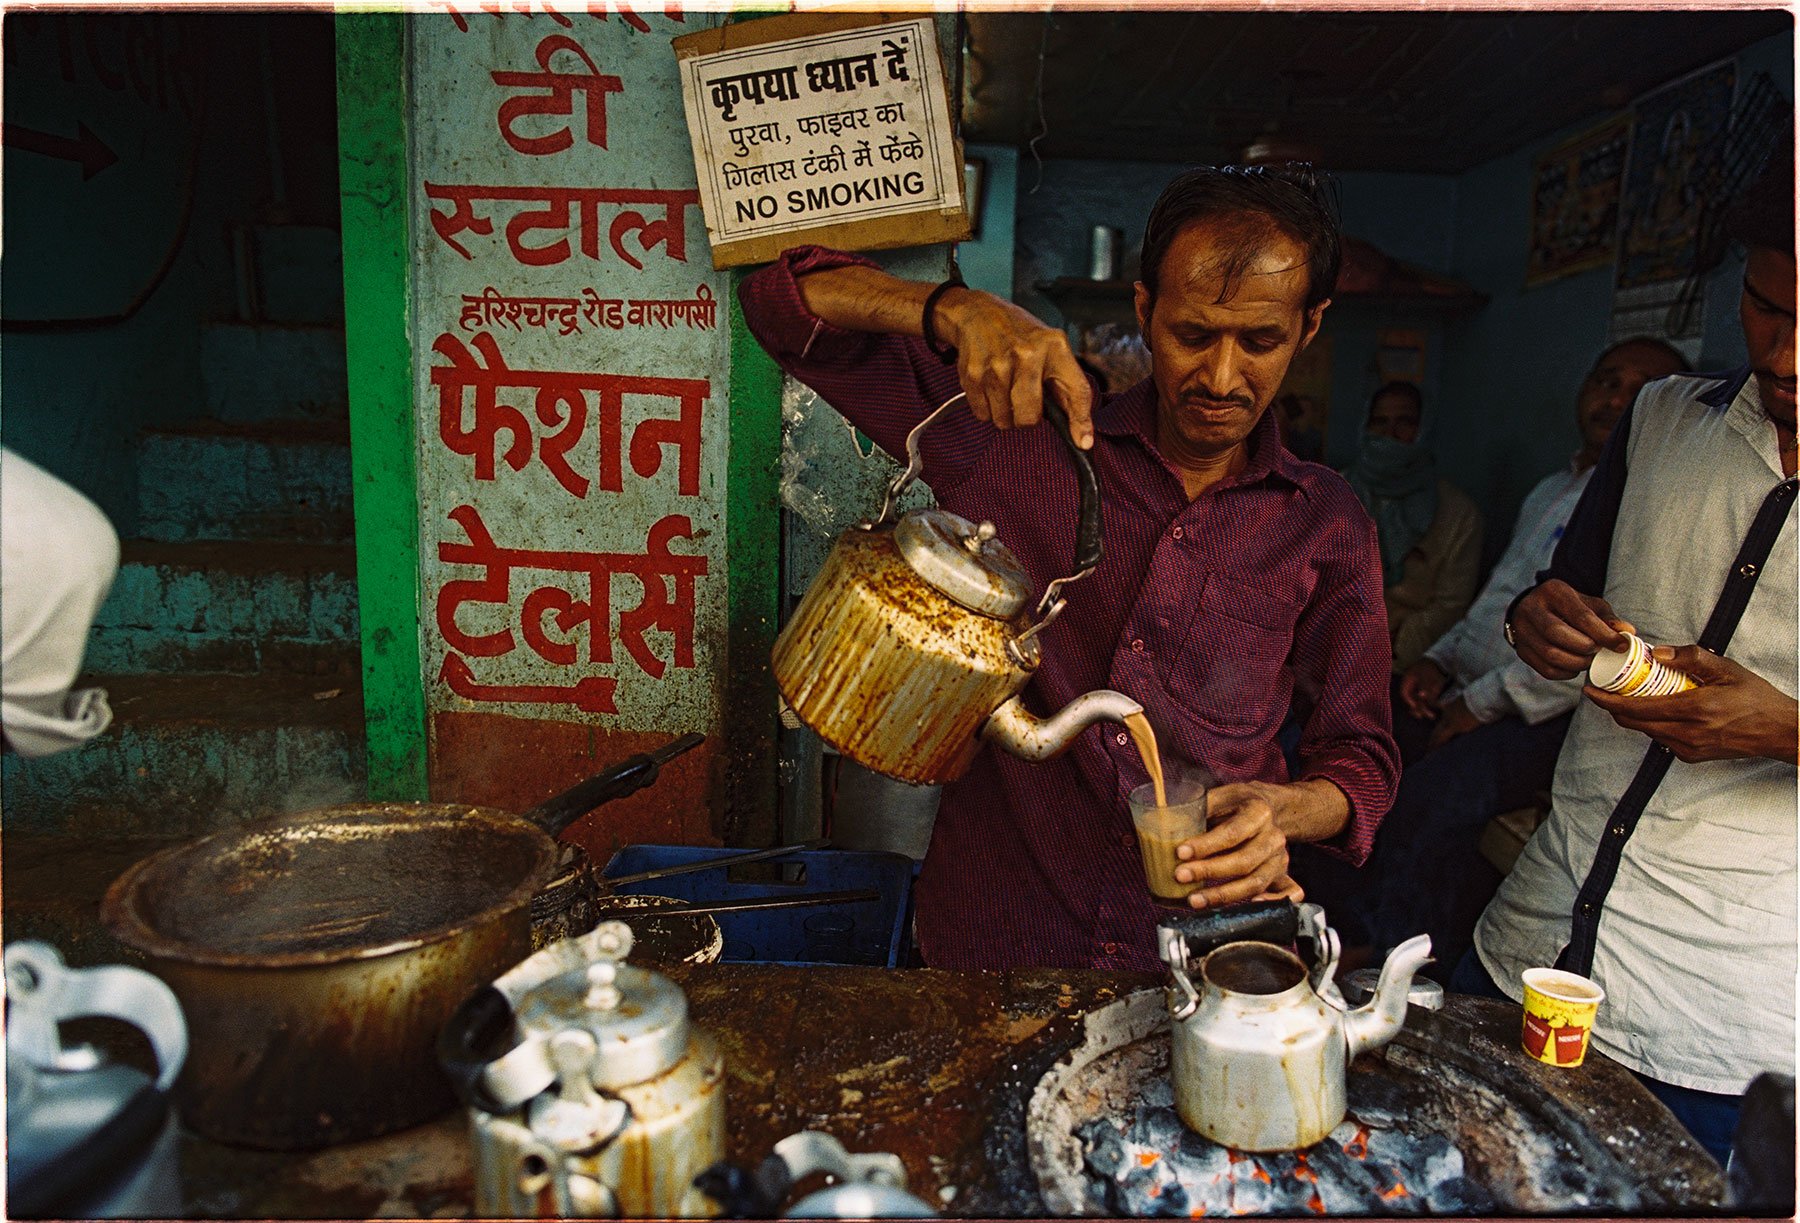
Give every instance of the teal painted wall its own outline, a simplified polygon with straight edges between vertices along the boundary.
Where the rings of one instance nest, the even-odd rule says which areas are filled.
[[[1579,443],[1573,422],[1573,401],[1579,381],[1606,340],[1612,297],[1612,268],[1572,275],[1529,290],[1522,285],[1529,201],[1526,185],[1533,160],[1560,141],[1589,128],[1615,112],[1598,110],[1575,125],[1462,175],[1456,186],[1456,255],[1449,271],[1492,297],[1487,308],[1447,328],[1437,452],[1449,477],[1464,488],[1488,511],[1490,535],[1508,534],[1524,495],[1537,480],[1567,461]],[[1701,368],[1721,368],[1742,361],[1743,348],[1735,314],[1742,263],[1731,257],[1710,276]],[[1767,71],[1786,96],[1794,96],[1792,36],[1764,39],[1738,56],[1739,87],[1758,71]]]
[[[1008,146],[972,144],[965,147],[965,157],[981,160],[985,168],[983,196],[976,239],[958,244],[956,251],[958,263],[967,285],[1009,298],[1013,290],[1018,151]]]
[[[331,125],[328,17],[296,15],[118,11],[8,13],[5,22],[4,110],[8,122],[53,136],[74,137],[83,125],[118,159],[85,178],[77,163],[5,144],[0,311],[9,320],[61,320],[117,315],[150,284],[171,248],[177,250],[164,278],[132,317],[116,323],[24,330],[10,324],[0,337],[0,379],[5,407],[0,439],[91,496],[127,537],[140,526],[135,457],[140,429],[205,415],[201,363],[203,321],[234,317],[236,293],[227,226],[264,218],[273,200],[268,105],[275,98],[291,160],[308,147],[300,138],[322,108],[325,128]],[[289,202],[329,200],[335,224],[335,164],[328,177],[290,172]],[[267,28],[284,57],[272,89],[262,70],[262,31]],[[323,55],[315,82],[301,81],[302,55],[315,41]]]

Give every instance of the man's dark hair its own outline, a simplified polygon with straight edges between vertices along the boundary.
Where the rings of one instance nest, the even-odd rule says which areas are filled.
[[[1792,255],[1795,250],[1794,212],[1795,200],[1795,179],[1793,129],[1791,122],[1761,174],[1734,202],[1726,213],[1726,228],[1730,237],[1747,246],[1769,248]]]
[[[1661,350],[1675,362],[1679,373],[1692,373],[1693,367],[1683,353],[1668,341],[1658,337],[1645,335],[1626,339],[1610,345],[1597,355],[1590,368],[1590,374],[1595,370],[1611,355],[1623,349],[1634,347],[1653,347]]]
[[[1226,294],[1275,231],[1286,235],[1306,248],[1309,279],[1305,308],[1309,310],[1330,297],[1336,285],[1341,259],[1341,231],[1326,179],[1305,162],[1266,166],[1201,166],[1183,173],[1166,186],[1150,212],[1140,250],[1141,279],[1153,303],[1158,293],[1162,261],[1178,234],[1190,224],[1221,217],[1233,220],[1226,233],[1230,247],[1222,271]]]
[[[1392,380],[1379,387],[1370,398],[1368,410],[1371,415],[1378,401],[1386,395],[1399,394],[1410,398],[1416,411],[1423,417],[1423,398],[1421,389],[1414,383],[1402,380]]]

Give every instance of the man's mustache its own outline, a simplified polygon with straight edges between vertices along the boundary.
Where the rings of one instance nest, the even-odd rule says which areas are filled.
[[[1248,411],[1254,407],[1254,401],[1248,396],[1230,396],[1222,398],[1198,394],[1190,394],[1184,396],[1182,401],[1184,405],[1213,409],[1230,407]]]

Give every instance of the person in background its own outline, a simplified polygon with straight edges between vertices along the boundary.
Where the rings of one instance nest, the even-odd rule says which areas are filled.
[[[112,717],[103,689],[74,689],[95,615],[108,594],[119,564],[118,536],[102,512],[81,493],[10,450],[0,449],[0,724],[6,749],[31,758],[72,748],[105,731]]]
[[[1690,369],[1682,354],[1661,340],[1640,337],[1604,349],[1580,384],[1574,411],[1582,445],[1566,468],[1547,476],[1525,497],[1510,543],[1467,614],[1402,675],[1394,712],[1396,736],[1406,764],[1396,802],[1378,832],[1375,851],[1340,909],[1347,965],[1382,958],[1393,946],[1419,932],[1431,934],[1436,962],[1429,972],[1446,977],[1469,946],[1475,922],[1501,877],[1479,852],[1480,833],[1492,817],[1537,802],[1549,789],[1558,753],[1579,695],[1579,683],[1546,679],[1517,657],[1501,633],[1505,610],[1548,564],[1612,430],[1646,383]]]
[[[1730,374],[1671,377],[1646,387],[1607,445],[1546,575],[1514,604],[1505,625],[1520,657],[1549,680],[1580,676],[1599,650],[1619,648],[1628,630],[1655,646],[1655,657],[1698,681],[1692,690],[1659,697],[1621,697],[1585,685],[1555,772],[1550,813],[1483,914],[1451,988],[1519,998],[1521,971],[1561,960],[1592,977],[1606,993],[1592,1036],[1594,1046],[1633,1070],[1716,1158],[1726,1159],[1744,1087],[1761,1071],[1794,1074],[1797,887],[1796,860],[1800,587],[1796,539],[1796,284],[1792,128],[1768,171],[1731,207],[1727,231],[1748,249],[1738,310],[1749,363]],[[1720,626],[1742,612],[1726,642]]]
[[[1466,611],[1476,590],[1483,532],[1482,515],[1468,496],[1438,476],[1433,452],[1420,440],[1423,406],[1422,392],[1410,382],[1394,381],[1379,387],[1372,397],[1361,451],[1344,475],[1377,526],[1394,673],[1402,673]]]
[[[740,286],[746,321],[762,347],[892,454],[902,454],[909,429],[962,391],[969,401],[922,435],[924,475],[944,509],[993,524],[1038,589],[1065,574],[1075,543],[1078,497],[1069,440],[1089,451],[1101,492],[1105,556],[1095,574],[1066,588],[1067,608],[1041,636],[1043,659],[1023,697],[1041,715],[1094,688],[1115,687],[1143,703],[1168,761],[1226,779],[1210,793],[1213,827],[1180,847],[1193,907],[1298,892],[1287,877],[1290,844],[1310,841],[1359,864],[1393,793],[1399,766],[1388,729],[1388,654],[1373,526],[1339,475],[1286,452],[1268,409],[1295,355],[1315,337],[1337,279],[1341,236],[1322,184],[1303,167],[1201,167],[1176,177],[1157,200],[1146,225],[1135,309],[1152,358],[1151,376],[1114,396],[1098,396],[1063,335],[1008,301],[948,281],[936,287],[892,278],[863,257],[809,246],[791,250]],[[963,969],[1057,966],[1156,970],[1155,921],[1126,799],[1147,773],[1122,726],[1091,726],[1063,755],[1037,763],[986,750],[946,788],[917,886],[917,936],[927,965]],[[1275,739],[1296,684],[1317,694],[1291,774]],[[1047,395],[1068,414],[1070,437],[1036,426]]]

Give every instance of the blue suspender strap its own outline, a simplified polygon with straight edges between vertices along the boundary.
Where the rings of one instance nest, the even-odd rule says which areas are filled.
[[[1577,896],[1572,914],[1570,938],[1557,961],[1557,967],[1583,975],[1591,973],[1599,922],[1626,844],[1674,758],[1671,750],[1660,743],[1652,743],[1624,795],[1616,806],[1602,834],[1592,866]],[[1766,497],[1734,561],[1728,580],[1697,644],[1715,654],[1723,654],[1748,603],[1757,580],[1800,490],[1800,482],[1791,476],[1777,484]]]

